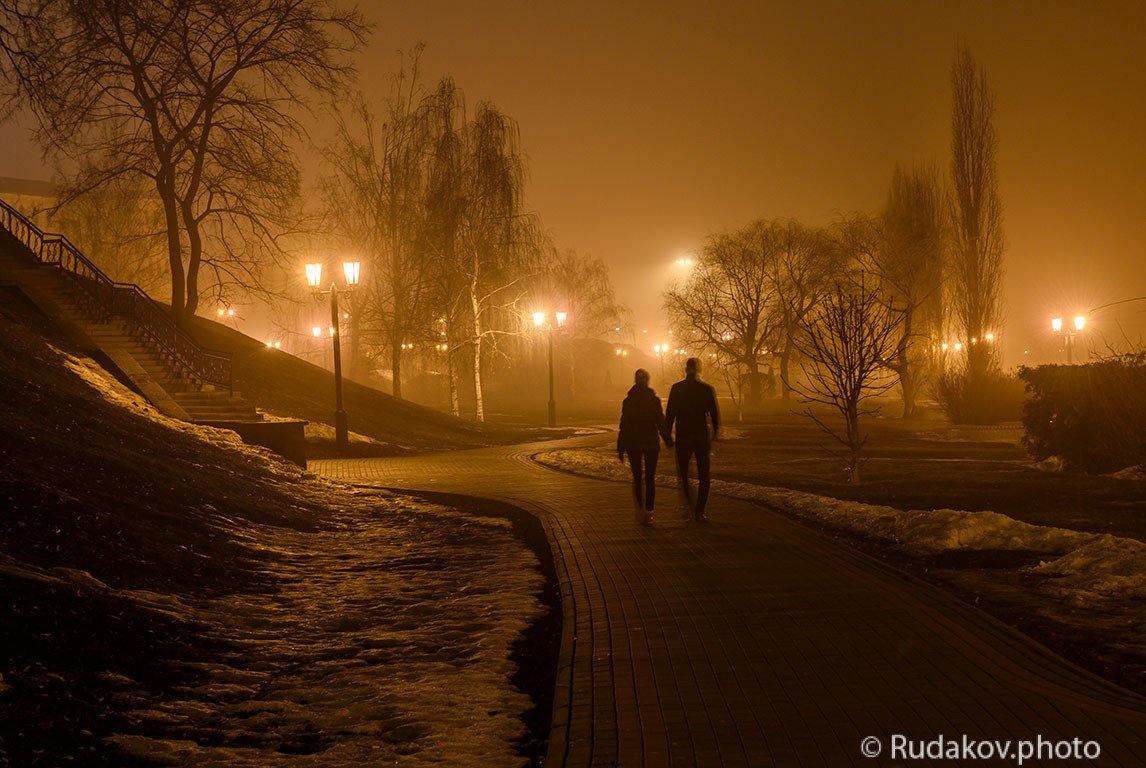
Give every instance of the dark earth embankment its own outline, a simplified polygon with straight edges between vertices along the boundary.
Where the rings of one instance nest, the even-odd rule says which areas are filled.
[[[313,478],[262,451],[243,446],[225,431],[187,429],[165,423],[86,361],[62,357],[6,307],[0,317],[0,630],[6,652],[0,663],[0,764],[31,766],[259,765],[429,763],[463,759],[506,765],[527,763],[543,750],[544,735],[527,731],[522,720],[535,704],[510,681],[547,673],[517,668],[547,655],[521,649],[521,637],[545,646],[531,625],[546,614],[537,597],[549,597],[535,557],[504,521],[388,492],[357,490]]]
[[[495,423],[480,424],[398,398],[346,378],[344,382],[344,404],[351,431],[372,439],[383,445],[351,444],[352,455],[393,455],[420,451],[468,448],[528,441],[557,436],[565,436],[566,432]],[[209,348],[232,353],[234,386],[246,400],[275,415],[303,419],[318,424],[330,425],[333,419],[334,381],[330,371],[278,350],[269,349],[257,340],[207,319],[195,318],[194,331],[200,343]],[[330,439],[312,433],[310,456],[314,458],[331,454]]]

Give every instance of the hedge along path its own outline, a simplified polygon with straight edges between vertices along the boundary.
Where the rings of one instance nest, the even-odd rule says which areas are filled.
[[[1118,472],[1129,467],[1146,465],[1146,353],[1139,353],[1083,365],[1047,365],[1020,369],[1019,377],[1027,384],[1030,395],[1024,408],[1023,424],[1026,431],[1025,443],[1038,461],[1060,456],[1069,465],[1094,473]]]
[[[874,735],[886,745],[894,733],[922,740],[940,733],[979,739],[1083,739],[1100,743],[1105,765],[1139,766],[1146,751],[1146,700],[1090,675],[972,607],[759,505],[732,499],[714,500],[711,524],[699,526],[659,517],[653,528],[636,525],[625,486],[543,468],[530,458],[538,451],[599,445],[609,436],[405,458],[315,461],[314,470],[331,478],[378,486],[451,492],[506,501],[537,515],[546,527],[561,582],[564,624],[547,766],[639,765],[820,766],[873,765],[860,751],[861,740]]]

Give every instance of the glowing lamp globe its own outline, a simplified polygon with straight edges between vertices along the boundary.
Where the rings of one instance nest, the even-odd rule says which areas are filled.
[[[345,278],[348,286],[355,286],[359,284],[361,263],[357,261],[350,261],[343,264]]]
[[[310,287],[317,287],[320,285],[322,277],[322,263],[309,263],[305,266],[306,272],[307,282]]]

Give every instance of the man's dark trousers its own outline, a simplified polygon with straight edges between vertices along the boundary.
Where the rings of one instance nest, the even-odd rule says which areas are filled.
[[[675,444],[677,468],[681,492],[689,506],[693,508],[693,513],[696,518],[701,518],[704,514],[710,488],[711,445],[708,440],[699,441],[678,439]],[[693,503],[689,479],[689,464],[694,455],[696,459],[698,482],[695,507]]]

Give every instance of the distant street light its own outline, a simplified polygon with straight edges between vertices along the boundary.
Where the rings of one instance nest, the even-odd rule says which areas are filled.
[[[308,263],[305,268],[308,285],[312,288],[315,297],[330,295],[331,323],[329,330],[333,343],[336,411],[335,418],[336,446],[340,449],[348,448],[348,433],[347,418],[343,405],[342,376],[340,338],[340,315],[338,307],[338,285],[332,280],[328,290],[321,290],[323,265],[319,263]],[[342,292],[351,294],[359,282],[361,263],[356,261],[343,262],[343,270],[346,286]],[[316,337],[321,337],[321,327],[315,326],[312,331]]]
[[[656,344],[653,349],[660,362],[660,377],[662,384],[665,380],[664,356],[669,350],[669,344]]]
[[[1073,318],[1073,330],[1064,327],[1063,317],[1056,317],[1051,319],[1052,332],[1057,335],[1062,335],[1067,355],[1067,365],[1073,365],[1073,350],[1075,343],[1075,338],[1078,333],[1082,332],[1087,323],[1086,317],[1082,315],[1078,315]]]
[[[556,411],[554,377],[553,331],[565,326],[568,319],[568,312],[558,311],[553,314],[552,323],[546,312],[536,311],[533,315],[533,321],[536,328],[546,331],[548,346],[548,380],[549,388],[548,411],[548,426],[556,427]]]

